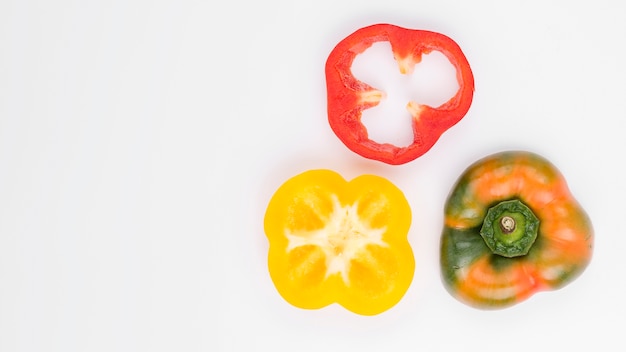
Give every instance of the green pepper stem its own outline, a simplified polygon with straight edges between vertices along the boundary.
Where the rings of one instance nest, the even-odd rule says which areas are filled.
[[[500,221],[500,227],[503,233],[508,234],[512,233],[515,229],[516,227],[516,223],[514,219],[512,217],[508,216],[503,216]]]
[[[526,255],[532,246],[536,239],[539,225],[539,221],[530,209],[518,199],[503,201],[490,208],[485,217],[480,233],[486,244],[491,250],[495,254],[506,257],[514,257]]]

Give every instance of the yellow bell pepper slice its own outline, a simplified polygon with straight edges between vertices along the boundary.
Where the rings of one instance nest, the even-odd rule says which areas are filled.
[[[415,266],[413,253],[407,237],[411,222],[411,212],[409,204],[401,191],[389,181],[381,177],[372,175],[362,175],[348,182],[337,173],[329,170],[310,170],[289,179],[277,190],[269,202],[264,221],[264,229],[269,242],[268,265],[271,278],[278,292],[290,304],[305,309],[317,309],[336,303],[355,313],[363,315],[375,315],[390,309],[404,296],[412,280]]]

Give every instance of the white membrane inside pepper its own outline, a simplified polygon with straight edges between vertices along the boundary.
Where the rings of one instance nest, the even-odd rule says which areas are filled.
[[[310,245],[317,246],[322,249],[326,257],[327,276],[338,273],[342,276],[344,282],[348,283],[348,273],[351,260],[360,254],[358,253],[369,245],[374,245],[386,247],[388,245],[381,239],[387,228],[372,228],[360,218],[357,212],[358,202],[351,205],[342,205],[337,197],[333,197],[333,210],[327,218],[322,217],[326,226],[318,230],[293,232],[287,231],[286,236],[288,240],[287,252],[301,246]]]
[[[407,146],[413,143],[412,116],[407,109],[409,102],[413,102],[413,106],[426,105],[437,107],[445,103],[456,94],[459,88],[455,69],[445,55],[437,51],[422,55],[421,62],[417,63],[411,58],[401,58],[399,62],[395,60],[389,42],[377,42],[355,58],[351,70],[355,78],[384,93],[378,106],[364,110],[362,114],[362,122],[368,130],[369,138],[379,143],[390,143],[399,147]],[[401,74],[401,68],[409,72]],[[414,66],[410,72],[412,62]]]

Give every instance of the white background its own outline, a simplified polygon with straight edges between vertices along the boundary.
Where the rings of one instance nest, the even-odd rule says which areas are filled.
[[[624,200],[624,157],[626,122],[626,25],[623,1],[337,1],[158,1],[4,1],[0,2],[0,351],[307,351],[384,350],[447,351],[455,349],[490,351],[564,350],[622,346],[626,312]],[[462,305],[445,291],[439,277],[438,256],[443,204],[454,181],[468,165],[479,158],[504,149],[522,149],[540,153],[558,166],[592,219],[597,236],[592,264],[576,281],[559,291],[540,293],[513,308],[486,312]],[[417,264],[414,280],[403,300],[388,312],[372,317],[361,317],[334,305],[314,312],[291,307],[277,294],[266,269],[267,244],[262,225],[265,208],[273,192],[288,178],[312,168],[329,168],[349,178],[368,172],[388,178],[404,191],[415,214],[409,236]],[[401,167],[366,160],[348,151],[330,131],[326,118],[324,63],[333,45],[357,28],[381,21],[448,34],[463,48],[475,75],[476,91],[471,111],[424,156]]]

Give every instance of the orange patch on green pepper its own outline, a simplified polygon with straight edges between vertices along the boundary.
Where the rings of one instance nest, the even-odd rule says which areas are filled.
[[[449,195],[444,212],[445,217],[441,243],[441,268],[443,281],[449,292],[458,299],[474,307],[491,309],[511,306],[528,298],[536,292],[561,288],[580,275],[591,260],[594,235],[592,225],[586,213],[571,194],[564,178],[555,166],[541,156],[526,152],[505,152],[489,156],[474,163],[462,174]]]

